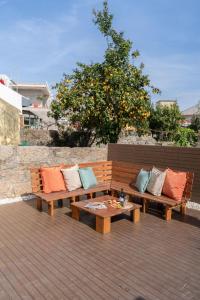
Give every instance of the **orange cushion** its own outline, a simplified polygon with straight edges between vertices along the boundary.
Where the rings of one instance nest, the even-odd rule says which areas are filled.
[[[163,187],[162,193],[171,198],[177,201],[181,201],[182,199],[183,194],[186,182],[186,173],[184,172],[176,172],[170,169],[167,169],[167,171],[164,184]]]
[[[41,173],[43,188],[43,192],[45,193],[49,193],[53,192],[62,191],[66,190],[66,189],[63,177],[61,171],[61,170],[63,167],[64,166],[59,166],[57,167],[43,167],[40,169]]]

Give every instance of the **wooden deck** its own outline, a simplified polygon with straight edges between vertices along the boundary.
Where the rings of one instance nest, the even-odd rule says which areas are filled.
[[[34,207],[32,202],[27,202],[10,205],[0,206],[0,299],[94,299],[169,300],[175,299],[200,300],[200,213],[191,210],[183,223],[176,213],[170,224],[158,217],[151,214],[141,214],[141,223],[135,224],[128,221],[126,217],[113,221],[111,233],[104,235],[97,233],[94,229],[95,220],[94,216],[83,213],[82,222],[78,222],[70,217],[67,201],[64,208],[56,210],[54,218],[48,216],[46,212],[39,213]]]

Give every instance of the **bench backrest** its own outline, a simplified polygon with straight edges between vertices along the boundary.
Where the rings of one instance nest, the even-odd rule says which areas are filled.
[[[136,179],[139,172],[142,168],[146,170],[150,170],[152,169],[152,165],[139,164],[135,164],[126,162],[118,161],[113,161],[112,164],[112,180],[115,181],[122,182],[128,184],[132,184],[136,182]],[[183,201],[187,201],[187,200],[191,199],[193,181],[194,177],[194,173],[190,172],[186,172],[187,180],[184,191],[183,196]],[[160,170],[164,170],[163,168],[159,168]]]
[[[99,161],[101,162],[96,162],[80,163],[79,166],[81,168],[88,167],[92,167],[96,177],[97,177],[98,182],[111,182],[111,180],[120,182],[128,184],[134,183],[140,170],[143,168],[146,170],[151,170],[153,165],[149,165],[135,164],[126,162],[118,161]],[[40,168],[32,168],[31,170],[32,192],[42,192],[43,190]],[[192,188],[194,176],[193,172],[187,172],[187,180],[185,188],[183,195],[183,200],[186,201],[191,199]],[[64,165],[64,169],[70,167],[73,165]]]
[[[88,167],[92,167],[98,182],[110,182],[112,178],[112,162],[110,161],[102,161],[98,162],[91,162],[78,164],[80,168]],[[32,192],[36,193],[37,192],[41,192],[43,191],[42,180],[41,176],[40,167],[36,168],[31,168],[30,172],[31,172]],[[69,165],[64,165],[63,168],[67,168],[73,166],[68,164]]]

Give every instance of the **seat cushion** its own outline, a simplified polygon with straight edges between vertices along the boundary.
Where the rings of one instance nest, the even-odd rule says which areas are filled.
[[[139,192],[144,193],[146,190],[148,183],[150,179],[151,173],[150,171],[146,171],[143,169],[141,169],[138,175],[136,180],[136,184],[135,185]]]
[[[63,177],[61,171],[62,166],[58,166],[54,167],[43,167],[40,169],[41,175],[42,180],[43,190],[44,193],[48,193],[60,191],[66,191],[66,189]]]
[[[79,171],[80,176],[82,184],[84,189],[88,189],[93,187],[97,185],[97,180],[92,168],[90,167],[86,167],[88,168],[80,168]]]
[[[62,171],[65,183],[66,186],[68,191],[72,191],[82,187],[82,184],[80,179],[79,170],[78,172],[79,168],[78,165],[76,165],[70,168],[62,169],[60,170]]]
[[[167,169],[166,176],[163,187],[162,193],[167,196],[177,201],[181,201],[182,199],[183,194],[187,178],[186,176],[186,172],[176,172],[170,169]]]
[[[151,174],[149,182],[147,186],[147,191],[152,194],[156,196],[160,196],[162,191],[163,186],[166,174],[166,171],[163,172],[154,167],[153,166],[151,173]]]

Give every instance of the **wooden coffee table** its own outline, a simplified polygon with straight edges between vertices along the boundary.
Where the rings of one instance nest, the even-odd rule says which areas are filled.
[[[86,208],[85,206],[89,203],[100,202],[105,203],[105,201],[112,200],[117,200],[118,202],[118,199],[112,196],[107,195],[105,196],[101,196],[93,199],[77,202],[72,203],[71,205],[72,213],[72,217],[77,220],[79,220],[80,216],[80,211],[82,210],[87,212],[96,216],[96,230],[97,232],[105,234],[105,233],[109,233],[111,229],[111,217],[122,214],[128,211],[130,211],[131,214],[131,218],[135,224],[136,223],[139,222],[140,218],[140,211],[141,205],[136,204],[128,202],[129,206],[124,208],[116,208],[111,206],[106,203],[107,208],[105,209],[94,209]]]

